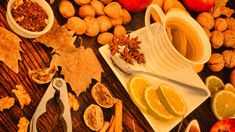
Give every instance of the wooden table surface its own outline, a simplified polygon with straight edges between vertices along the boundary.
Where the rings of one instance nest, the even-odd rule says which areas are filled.
[[[20,84],[25,87],[27,91],[30,95],[32,100],[31,104],[21,109],[18,101],[18,99],[13,107],[0,113],[0,132],[11,131],[9,132],[14,132],[18,129],[17,126],[19,119],[24,116],[29,120],[31,119],[48,85],[39,85],[31,81],[27,73],[28,69],[44,68],[49,66],[51,58],[50,53],[52,49],[38,43],[33,43],[31,40],[20,37],[24,42],[20,44],[24,52],[25,53],[21,53],[22,61],[19,61],[19,67],[20,71],[17,75],[9,69],[3,62],[0,62],[0,98],[8,96],[17,98],[11,91],[15,86],[16,84]],[[112,94],[123,101],[123,130],[126,131],[154,131],[153,130],[138,109],[134,104],[123,87],[102,57],[98,51],[99,45],[96,41],[96,38],[93,38],[82,36],[84,41],[83,44],[85,47],[89,47],[93,49],[104,70],[102,74],[102,83],[103,83],[112,90]],[[193,119],[198,119],[202,132],[208,132],[211,126],[217,121],[212,112],[210,106],[210,99],[208,99],[183,120],[182,128],[181,131],[184,131],[188,123]],[[39,131],[63,131],[61,124],[58,120],[61,111],[56,103],[55,99],[51,99],[48,103],[48,111],[40,117],[37,126]],[[90,95],[90,87],[87,92],[83,92],[78,98],[80,105],[78,112],[71,111],[73,127],[73,131],[86,132],[91,130],[85,126],[82,116],[87,106],[94,102]],[[144,26],[144,11],[137,13],[132,13],[132,22],[126,26],[128,33]],[[0,26],[10,29],[6,21],[6,8],[7,0],[0,0]],[[62,18],[58,12],[58,2],[61,0],[57,0],[52,6],[57,19],[61,25],[65,24],[66,20]],[[105,120],[109,121],[112,114],[114,114],[114,109],[103,109],[105,117]],[[229,70],[224,70],[217,74],[219,76],[226,82],[228,81]],[[206,66],[203,71],[199,75],[204,80],[206,76],[212,74]],[[178,124],[172,131],[177,131],[180,124]],[[74,44],[79,46],[79,41]],[[67,90],[71,92],[69,85]]]

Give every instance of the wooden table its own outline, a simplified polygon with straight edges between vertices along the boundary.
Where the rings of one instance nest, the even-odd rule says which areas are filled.
[[[24,53],[21,53],[22,61],[19,61],[19,67],[20,71],[17,75],[9,69],[3,62],[0,62],[0,96],[1,98],[7,95],[16,98],[14,94],[10,91],[15,87],[16,84],[20,84],[25,87],[27,91],[30,95],[32,100],[31,104],[21,109],[18,101],[18,99],[13,107],[0,113],[0,131],[3,132],[8,131],[13,132],[17,130],[17,125],[20,118],[24,116],[30,120],[48,85],[39,85],[31,81],[27,73],[28,69],[44,68],[49,66],[51,58],[50,53],[52,49],[38,43],[34,43],[30,40],[21,37],[24,43],[20,43]],[[102,74],[102,82],[112,90],[112,94],[123,101],[123,130],[126,131],[154,131],[153,130],[138,109],[134,104],[123,87],[102,57],[98,51],[99,45],[96,41],[96,38],[92,38],[85,36],[82,36],[84,43],[82,44],[93,49],[104,70]],[[208,99],[183,120],[182,131],[186,128],[187,124],[193,119],[198,119],[202,131],[208,132],[210,128],[217,120],[213,114],[210,107],[210,99]],[[43,131],[62,131],[61,123],[57,121],[60,112],[59,108],[54,99],[51,99],[48,103],[48,112],[41,116],[37,124],[38,130]],[[87,92],[83,92],[78,98],[81,105],[77,112],[71,111],[73,126],[73,131],[85,132],[90,131],[84,123],[82,116],[85,109],[90,103],[95,103],[91,97],[89,89],[88,88]],[[132,14],[132,22],[126,26],[127,31],[131,32],[144,26],[144,11],[142,12]],[[6,8],[7,0],[0,0],[0,25],[10,30],[5,18],[6,16]],[[58,1],[52,5],[56,17],[60,24],[65,24],[66,20],[61,17],[58,12]],[[105,117],[104,119],[109,121],[112,114],[114,114],[114,109],[103,109]],[[212,74],[207,67],[198,75],[204,80],[206,76]],[[230,71],[226,70],[218,74],[225,82],[229,81],[227,76]],[[171,131],[177,131],[179,125],[178,125]],[[74,43],[78,46],[79,42]],[[70,86],[67,90],[71,91]]]

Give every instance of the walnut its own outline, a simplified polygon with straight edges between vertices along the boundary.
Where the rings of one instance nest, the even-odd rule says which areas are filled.
[[[224,36],[222,32],[216,30],[212,32],[211,35],[210,41],[213,48],[217,49],[221,47],[223,44],[224,40]]]
[[[14,105],[15,101],[15,99],[11,97],[11,98],[7,96],[5,97],[0,99],[0,112],[3,112],[4,109],[9,109]]]
[[[230,18],[226,18],[228,27],[228,29],[235,30],[235,19],[232,17],[228,17]]]
[[[222,55],[223,55],[225,62],[225,67],[229,68],[233,68],[235,65],[235,50],[227,50],[223,51]]]
[[[24,106],[25,105],[29,105],[31,101],[31,99],[29,95],[25,89],[20,85],[16,85],[16,89],[14,89],[13,88],[12,93],[14,93],[18,100],[20,104],[21,108],[22,110]]]
[[[74,110],[72,111],[77,111],[79,108],[79,104],[76,98],[73,94],[69,92],[68,94],[70,107]]]
[[[231,17],[231,16],[234,12],[234,10],[224,6],[216,8],[212,15],[215,19],[216,18],[222,15],[226,16],[227,17]]]
[[[224,36],[224,46],[229,47],[235,48],[235,31],[231,30],[225,30],[227,31],[223,32]]]
[[[208,62],[208,66],[213,72],[217,72],[221,71],[224,67],[225,62],[223,56],[221,54],[217,53],[213,53],[210,58]]]
[[[17,126],[18,126],[19,130],[18,128],[18,132],[27,132],[29,123],[28,119],[24,117],[21,117]]]
[[[217,18],[215,21],[215,29],[219,31],[223,31],[226,30],[228,25],[227,26],[227,22],[226,19],[222,18]]]
[[[210,13],[206,12],[202,12],[204,13],[200,13],[197,18],[198,19],[196,19],[201,26],[206,28],[210,30],[211,29],[214,27],[214,18],[213,17]]]
[[[234,85],[232,86],[235,86],[235,70],[233,70],[230,75],[230,83]]]

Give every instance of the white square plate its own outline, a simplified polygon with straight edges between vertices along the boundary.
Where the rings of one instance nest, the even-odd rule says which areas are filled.
[[[195,94],[185,88],[182,88],[182,87],[169,82],[164,81],[148,76],[141,75],[139,76],[144,76],[144,78],[148,80],[153,86],[157,87],[161,84],[166,84],[171,86],[179,91],[184,99],[186,104],[186,109],[187,109],[185,117],[189,114],[194,110],[207,99],[210,95],[208,94],[208,96],[203,96]],[[176,79],[183,82],[206,89],[209,94],[209,91],[204,84],[200,78],[197,74],[192,68],[191,66],[180,71],[173,73],[167,77]],[[172,119],[167,121],[161,120],[155,118],[151,115],[142,111],[142,113],[151,126],[154,130],[154,131],[163,132],[169,131],[177,125],[182,119],[182,117],[175,117]],[[128,93],[128,88],[127,86],[128,82],[131,78],[131,76],[128,76],[119,71],[112,63],[110,59],[111,54],[109,49],[109,45],[105,45],[99,49],[100,52],[103,57],[112,70],[119,80]],[[131,38],[132,37],[138,36],[140,41],[143,42],[139,45],[143,46],[147,46],[148,42],[148,40],[145,32],[145,28],[142,28],[130,34]],[[133,65],[132,68],[142,70],[148,70],[144,63],[140,65]],[[145,62],[148,63],[152,63],[150,62]]]

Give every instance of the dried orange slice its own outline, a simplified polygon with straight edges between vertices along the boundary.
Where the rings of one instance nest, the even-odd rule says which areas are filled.
[[[87,107],[84,113],[83,118],[85,123],[91,130],[96,131],[100,130],[103,127],[104,119],[102,110],[98,105],[92,104],[91,105]]]
[[[91,90],[91,94],[93,98],[96,102],[99,105],[104,108],[111,108],[117,101],[117,99],[112,96],[110,92],[106,86],[98,82],[99,83],[97,83],[93,86]]]

